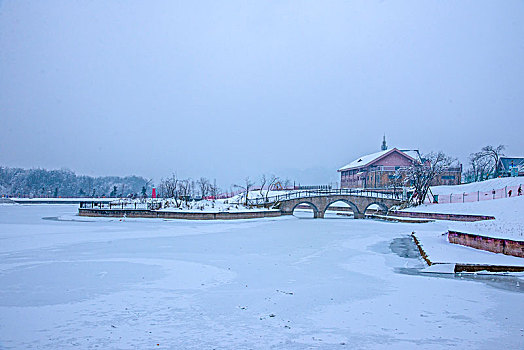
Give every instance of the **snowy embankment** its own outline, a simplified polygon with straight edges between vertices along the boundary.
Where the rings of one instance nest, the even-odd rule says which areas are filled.
[[[294,192],[295,191],[289,190],[271,190],[268,192],[265,190],[262,191],[262,193],[258,190],[250,190],[249,193],[248,197],[249,199],[253,199],[278,196],[284,195],[290,192]],[[235,203],[240,203],[244,201],[245,201],[245,191],[225,200],[227,200],[230,202]]]
[[[495,216],[495,220],[490,220],[471,222],[441,221],[446,224],[447,230],[455,231],[495,238],[501,238],[519,241],[524,241],[524,196],[513,196],[513,197],[462,203],[432,204],[426,204],[418,207],[405,209],[405,211],[456,214],[465,214]],[[453,263],[491,265],[518,266],[524,265],[524,259],[485,251],[449,243],[446,231],[421,231],[414,232],[422,248],[433,263]],[[433,189],[434,194],[443,194],[482,191],[488,191],[505,187],[518,186],[523,182],[524,178],[503,178],[456,186],[440,186]]]
[[[209,213],[232,212],[243,212],[266,211],[273,210],[267,208],[247,207],[241,204],[231,201],[231,199],[204,200],[185,203],[178,201],[178,203],[171,199],[167,200],[163,200],[162,203],[163,207],[157,211],[172,212],[192,212],[203,213],[201,212]]]
[[[449,222],[448,229],[461,232],[477,234],[490,237],[510,239],[524,241],[524,196],[517,196],[515,197],[468,203],[436,204],[431,204],[423,205],[418,207],[405,209],[407,211],[442,213],[464,214],[487,215],[494,216],[495,220],[471,222]]]
[[[469,247],[449,243],[447,236],[444,232],[426,231],[416,231],[415,235],[428,258],[432,263],[443,264],[453,264],[457,263],[464,264],[487,265],[512,266],[524,266],[524,259],[518,257],[494,253]],[[432,268],[427,271],[430,272]]]
[[[162,208],[158,211],[173,211],[196,212],[240,212],[267,211],[272,209],[245,206],[245,191],[230,198],[222,199],[193,201],[185,202],[180,200],[168,199],[159,200],[162,204]],[[268,191],[270,192],[254,190],[249,192],[248,198],[251,199],[270,197],[280,195],[284,195],[290,191]]]
[[[158,211],[172,211],[195,212],[206,212],[210,213],[229,212],[244,212],[265,211],[269,211],[274,209],[245,206],[245,191],[230,198],[224,199],[209,200],[191,201],[186,203],[180,200],[176,201],[173,199],[166,199],[162,200],[163,208]],[[290,191],[270,191],[267,194],[265,190],[261,193],[258,191],[250,191],[248,198],[253,199],[266,197],[270,197],[278,195],[284,195]]]
[[[269,208],[245,206],[245,192],[229,198],[211,200],[213,199],[193,200],[187,201],[180,199],[171,198],[141,199],[119,199],[112,201],[113,209],[148,209],[152,208],[157,211],[168,212],[199,213],[220,213],[229,212],[231,213],[273,211]],[[261,195],[260,191],[249,191],[249,199],[254,199],[268,196],[283,195],[289,191],[270,191],[266,194],[265,190]],[[99,206],[95,208],[101,209]]]
[[[499,178],[491,179],[479,182],[475,182],[466,184],[459,185],[439,186],[435,186],[431,187],[431,192],[435,195],[458,194],[475,192],[479,191],[483,192],[506,188],[507,187],[517,187],[521,185],[524,187],[524,177],[508,177],[504,178]]]

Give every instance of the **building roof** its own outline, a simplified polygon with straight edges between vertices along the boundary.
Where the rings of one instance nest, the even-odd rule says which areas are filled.
[[[518,167],[520,173],[524,167],[524,158],[522,157],[500,157],[499,160],[499,168],[504,171],[509,172],[511,166],[515,166]]]
[[[396,151],[397,152],[404,155],[412,160],[418,160],[419,156],[418,155],[418,151],[401,151],[396,148],[391,149],[378,152],[360,157],[348,164],[337,170],[342,171],[364,167],[368,166],[375,162],[384,157],[388,154]]]
[[[418,150],[409,150],[399,149],[399,151],[400,151],[406,155],[407,155],[415,160],[419,162],[422,162],[421,156]]]

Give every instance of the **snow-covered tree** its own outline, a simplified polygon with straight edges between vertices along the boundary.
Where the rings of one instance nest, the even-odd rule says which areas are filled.
[[[478,152],[472,153],[470,154],[469,159],[470,168],[465,173],[465,178],[471,181],[481,181],[498,176],[497,164],[501,156],[504,156],[505,145],[501,145],[497,146],[487,145]]]
[[[457,161],[457,160],[440,152],[435,153],[431,152],[423,156],[421,162],[414,162],[410,167],[406,169],[406,174],[405,181],[414,188],[414,194],[410,199],[415,205],[419,205],[423,203],[428,193],[431,184],[434,179],[445,171]]]
[[[109,195],[115,186],[126,189],[131,193],[138,193],[146,181],[144,178],[135,176],[119,177],[110,176],[96,177],[77,175],[70,170],[66,169],[54,170],[38,169],[27,169],[0,167],[0,188],[1,194],[16,196],[51,196],[55,194],[64,197],[91,196],[95,193],[103,196]]]

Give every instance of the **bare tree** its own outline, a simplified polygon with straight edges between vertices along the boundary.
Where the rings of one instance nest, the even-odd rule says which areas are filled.
[[[504,145],[500,145],[496,147],[490,145],[483,147],[479,152],[471,153],[469,157],[470,169],[464,174],[468,177],[473,181],[482,181],[487,179],[491,177],[495,177],[499,176],[497,167],[500,157],[504,155],[503,150],[504,152],[505,147]]]
[[[260,176],[260,186],[259,193],[261,198],[264,198],[264,188],[267,182],[267,178],[265,174],[262,174],[261,178]]]
[[[178,195],[179,193],[179,199],[184,201],[187,208],[191,197],[191,196],[193,192],[193,186],[194,182],[190,179],[179,180],[179,190]]]
[[[176,207],[180,207],[180,203],[178,199],[179,185],[180,181],[175,173],[173,173],[170,177],[165,179],[161,179],[160,186],[159,186],[161,193],[161,197],[164,198],[174,198]]]
[[[268,179],[268,185],[267,189],[265,193],[265,202],[268,202],[268,199],[270,191],[274,189],[276,183],[280,181],[279,177],[278,177],[274,175],[270,175],[270,176]]]
[[[493,159],[489,156],[488,156],[483,152],[478,152],[470,154],[469,160],[471,169],[470,173],[473,181],[481,181],[485,180],[489,178],[490,174],[494,173],[496,166],[497,165],[493,163]]]
[[[500,145],[496,147],[490,146],[492,145],[487,145],[481,149],[481,151],[484,155],[492,160],[493,171],[494,177],[498,177],[498,171],[497,167],[500,157],[504,155],[503,151],[505,150],[505,146],[504,145]]]
[[[190,179],[187,179],[191,182],[190,187],[190,197],[193,198],[196,196],[195,193],[196,188],[196,184],[194,180]]]
[[[414,162],[411,167],[407,169],[405,179],[412,187],[413,185],[415,191],[410,200],[416,205],[419,205],[423,203],[428,193],[431,183],[437,176],[441,174],[454,163],[456,163],[456,159],[450,157],[441,152],[435,153],[431,152],[422,157],[422,162]]]
[[[165,185],[166,195],[167,198],[172,198],[176,197],[177,193],[178,185],[179,181],[175,174],[171,174],[173,175],[171,177],[166,179],[164,185]]]
[[[280,179],[276,176],[272,174],[271,175],[267,175],[263,174],[260,179],[260,190],[259,188],[260,197],[265,199],[265,202],[269,201],[268,200],[269,195],[270,191],[274,189],[275,185],[279,180]]]
[[[249,178],[251,177],[246,177],[244,180],[243,185],[233,185],[237,188],[241,188],[240,189],[245,192],[245,203],[246,207],[248,205],[249,193],[250,190],[254,184],[254,182]]]
[[[214,179],[213,184],[211,184],[209,188],[210,194],[213,198],[214,199],[216,199],[220,193],[220,190],[216,183],[216,179]]]
[[[165,184],[165,179],[163,178],[162,177],[159,184],[157,187],[157,194],[159,198],[166,198],[166,192],[167,192]]]
[[[152,183],[152,179],[148,179],[147,181],[146,179],[144,186],[142,187],[141,194],[141,198],[143,199],[147,198],[147,190],[151,183]]]
[[[208,196],[209,194],[211,185],[208,179],[203,177],[202,177],[196,181],[196,185],[198,186],[200,193],[200,194],[202,198]]]

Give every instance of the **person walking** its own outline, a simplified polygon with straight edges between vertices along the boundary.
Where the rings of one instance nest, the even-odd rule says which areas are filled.
[[[519,185],[518,191],[518,195],[519,197],[522,193],[522,190],[521,185]]]
[[[511,197],[512,193],[512,192],[511,188],[508,192],[509,197]]]

